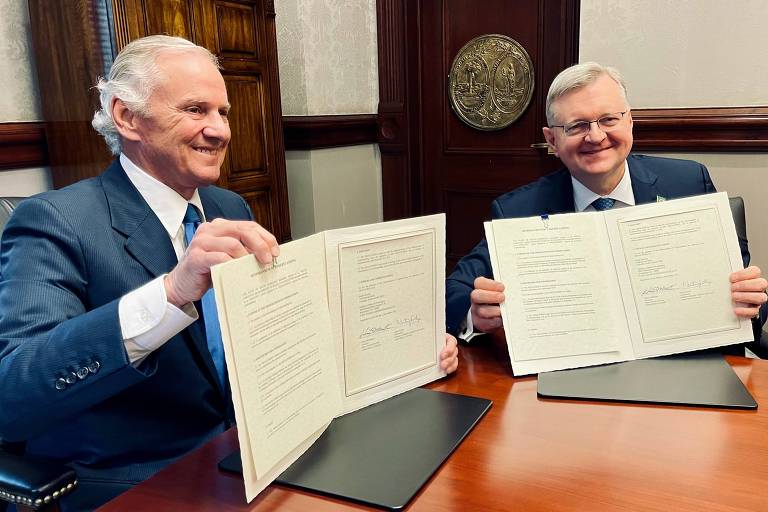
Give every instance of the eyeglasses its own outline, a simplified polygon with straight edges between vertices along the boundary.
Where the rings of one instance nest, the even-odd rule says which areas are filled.
[[[592,123],[596,123],[599,129],[605,132],[610,132],[617,128],[621,122],[624,116],[629,111],[625,111],[605,115],[596,120],[588,121],[578,121],[563,125],[556,125],[550,126],[550,128],[561,127],[566,136],[573,137],[586,136],[590,129]]]

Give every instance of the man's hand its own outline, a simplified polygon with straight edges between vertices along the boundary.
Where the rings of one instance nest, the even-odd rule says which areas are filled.
[[[477,277],[474,282],[474,289],[470,294],[472,321],[474,330],[489,333],[502,328],[501,312],[499,304],[505,300],[504,293],[504,285],[500,282],[483,277]]]
[[[263,264],[271,263],[274,257],[279,256],[279,248],[275,237],[254,221],[233,221],[222,219],[215,219],[214,221],[202,223],[197,229],[184,255],[175,268],[165,277],[165,288],[168,301],[178,307],[201,298],[211,286],[210,268],[214,265],[252,253]]]
[[[445,346],[440,355],[440,366],[442,370],[449,374],[455,371],[458,366],[458,351],[457,340],[447,332],[445,336],[446,342]]]
[[[748,318],[755,317],[759,312],[760,306],[768,301],[768,295],[766,295],[766,288],[768,288],[768,281],[762,277],[760,268],[756,266],[750,266],[748,268],[734,272],[730,276],[732,294],[732,298],[734,303],[734,311],[737,316]]]

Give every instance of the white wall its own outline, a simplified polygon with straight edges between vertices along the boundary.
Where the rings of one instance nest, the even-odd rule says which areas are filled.
[[[375,0],[277,0],[275,4],[282,109],[285,116],[363,114],[376,112],[378,103],[378,79]],[[381,168],[378,146],[374,144],[312,151],[287,151],[286,156],[292,236],[298,238],[327,229],[382,221]]]
[[[730,2],[719,0],[581,0],[580,61],[591,60],[618,67],[626,79],[632,108],[658,108],[710,106],[759,106],[768,104],[768,60],[764,51],[768,44],[768,32],[764,29],[768,16],[768,3],[764,0],[741,0]]]
[[[0,0],[0,92],[0,123],[37,121],[41,120],[37,79],[32,58],[33,53],[29,31],[29,19],[26,0]],[[27,196],[52,188],[50,170],[46,168],[30,168],[24,169],[0,171],[0,196]]]
[[[672,108],[676,107],[768,105],[768,61],[764,50],[768,45],[768,32],[763,28],[768,16],[768,3],[764,0],[740,0],[736,2],[724,2],[720,0],[581,0],[580,61],[595,61],[617,67],[626,78],[630,103],[633,108]],[[696,160],[708,166],[716,188],[745,198],[748,234],[752,261],[768,273],[768,230],[763,229],[763,221],[768,218],[768,201],[763,197],[768,188],[768,153],[691,153],[663,154],[661,155]]]
[[[323,115],[373,113],[377,112],[378,98],[377,41],[375,0],[276,0],[275,5],[281,94],[283,115]]]
[[[0,196],[7,197],[27,197],[53,188],[49,168],[44,168],[28,168],[22,169],[0,170]]]
[[[380,156],[377,145],[360,145],[311,151],[287,151],[287,166],[293,171],[288,174],[292,236],[296,239],[328,229],[380,222],[382,209],[380,173],[367,171],[380,168]],[[349,193],[349,191],[363,191],[363,193]]]

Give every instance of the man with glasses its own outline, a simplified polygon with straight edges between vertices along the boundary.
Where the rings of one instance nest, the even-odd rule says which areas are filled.
[[[632,117],[623,80],[617,70],[591,62],[571,66],[560,73],[551,84],[546,101],[547,126],[543,130],[546,141],[566,167],[499,197],[492,204],[492,218],[507,218],[602,210],[714,192],[715,188],[705,167],[697,162],[629,154],[633,144]],[[446,314],[447,330],[468,341],[477,333],[491,333],[502,328],[499,304],[504,301],[504,284],[493,279],[487,244],[484,239],[470,253],[460,260],[446,284]],[[748,267],[749,255],[745,239],[740,241],[745,269],[730,275],[735,315],[755,318],[765,302],[768,283],[757,266]]]

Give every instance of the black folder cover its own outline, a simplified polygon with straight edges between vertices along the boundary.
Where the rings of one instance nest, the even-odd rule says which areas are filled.
[[[400,510],[405,506],[491,407],[490,400],[417,388],[333,420],[328,429],[302,456],[277,479],[277,483],[335,497],[393,510]],[[219,463],[220,470],[242,473],[240,454],[236,451]]]
[[[733,370],[720,354],[698,353],[652,358],[586,368],[540,373],[538,377],[538,396],[546,398],[631,402],[746,409],[757,409],[757,404]]]

